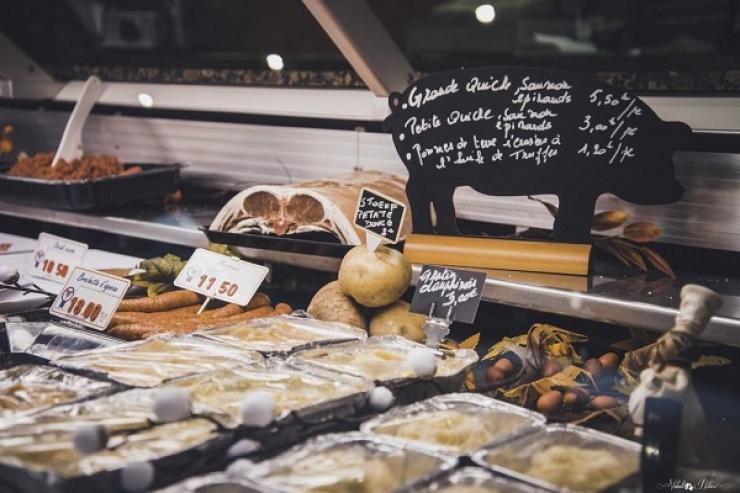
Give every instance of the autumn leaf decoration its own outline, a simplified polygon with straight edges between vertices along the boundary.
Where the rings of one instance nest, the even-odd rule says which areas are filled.
[[[10,138],[10,135],[13,131],[13,127],[10,125],[5,125],[0,132],[0,155],[5,154],[10,154],[13,149],[13,144]]]
[[[609,254],[615,257],[626,266],[644,271],[648,271],[648,264],[668,277],[675,278],[675,274],[667,261],[653,249],[645,245],[655,240],[661,235],[661,230],[657,225],[647,222],[634,222],[625,225],[629,215],[622,211],[606,211],[594,215],[592,222],[592,230],[602,232],[612,230],[624,225],[621,234],[616,236],[593,237],[594,245]],[[558,208],[552,204],[535,197],[527,197],[542,204],[554,218],[557,214]]]

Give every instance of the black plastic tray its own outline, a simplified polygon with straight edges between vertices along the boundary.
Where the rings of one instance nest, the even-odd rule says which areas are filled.
[[[72,210],[87,210],[112,206],[119,206],[129,202],[162,197],[177,190],[179,186],[179,175],[181,164],[130,164],[125,167],[141,166],[142,172],[130,175],[114,176],[98,179],[72,182],[43,180],[32,178],[7,176],[9,165],[0,167],[0,196],[19,203],[50,208]]]
[[[303,254],[337,258],[343,258],[345,254],[355,246],[316,240],[311,240],[286,236],[275,236],[252,233],[234,233],[211,230],[205,227],[201,229],[209,240],[214,243],[251,248]],[[403,251],[403,242],[387,246]]]

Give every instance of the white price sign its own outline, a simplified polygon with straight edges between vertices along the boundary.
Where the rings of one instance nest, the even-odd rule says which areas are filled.
[[[40,233],[36,244],[28,271],[29,275],[62,284],[68,279],[73,269],[80,264],[88,248],[86,244],[46,233]]]
[[[53,315],[99,330],[104,330],[130,286],[129,280],[76,266],[72,271],[66,283],[54,301],[49,311]]]
[[[247,305],[256,292],[269,271],[267,267],[240,260],[203,249],[197,249],[173,283],[178,287],[199,293],[209,298],[213,298],[243,306]]]

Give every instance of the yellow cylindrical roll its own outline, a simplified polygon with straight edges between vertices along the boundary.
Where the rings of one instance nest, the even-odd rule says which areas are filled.
[[[404,248],[404,253],[411,262],[417,264],[429,264],[486,269],[496,269],[581,275],[588,275],[591,244],[574,244],[513,240],[413,234],[407,237]]]

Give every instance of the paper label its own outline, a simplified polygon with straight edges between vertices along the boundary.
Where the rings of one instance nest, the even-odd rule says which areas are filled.
[[[108,325],[112,316],[115,312],[130,286],[130,280],[79,267],[75,267],[68,277],[67,281],[54,301],[49,311],[52,315],[84,325],[97,330],[104,330]]]
[[[46,233],[40,233],[34,251],[28,271],[28,275],[62,284],[66,282],[75,267],[81,264],[88,247],[86,244]]]
[[[185,289],[213,298],[243,306],[247,305],[258,289],[269,271],[267,267],[233,258],[204,249],[197,249],[191,257],[174,282],[176,286]]]

